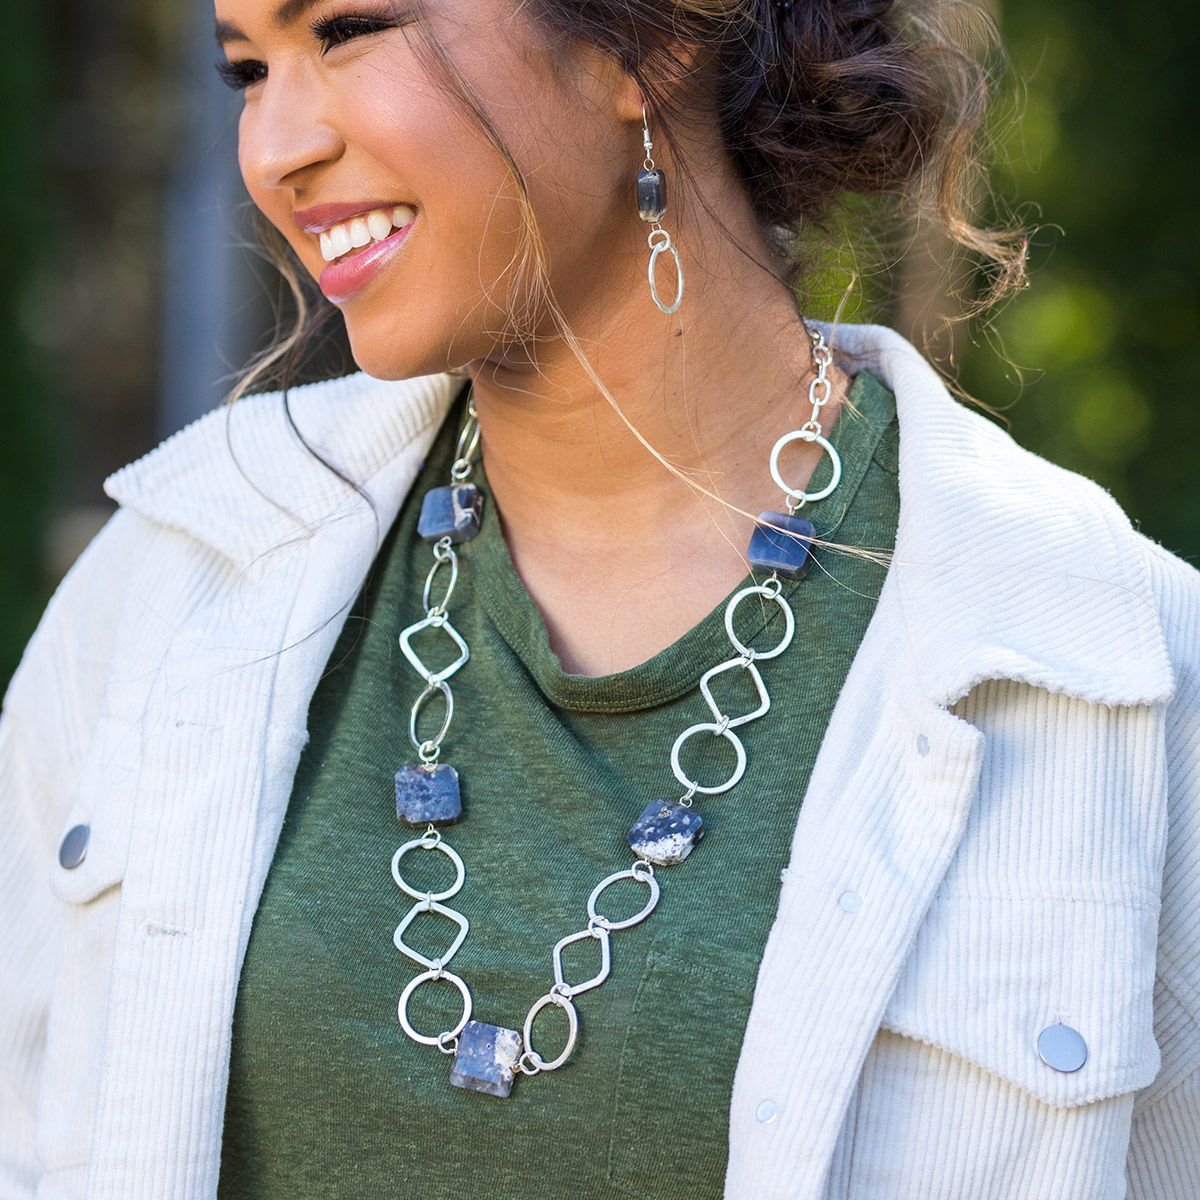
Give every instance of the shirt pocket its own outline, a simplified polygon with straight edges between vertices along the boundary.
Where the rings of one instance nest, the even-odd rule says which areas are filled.
[[[79,1166],[90,1158],[92,1128],[98,1104],[122,884],[127,864],[132,818],[132,789],[90,787],[86,777],[66,817],[47,870],[46,883],[57,903],[56,972],[47,1021],[46,1046],[37,1115],[36,1152],[47,1173]],[[64,838],[80,825],[87,826],[86,852],[76,866],[64,866],[59,857]]]
[[[1153,1028],[1158,906],[1126,899],[1081,898],[1058,892],[1027,897],[938,894],[921,928],[882,1018],[882,1028],[932,1045],[1006,1080],[1048,1106],[1067,1110],[1133,1091],[1152,1082],[1162,1061]],[[1087,1058],[1075,1069],[1076,1060],[1038,1042],[1045,1030],[1065,1024],[1083,1039]]]
[[[710,957],[698,957],[682,947],[658,943],[651,946],[635,998],[620,1053],[608,1153],[608,1179],[630,1195],[665,1200],[676,1197],[698,1200],[722,1197],[728,1154],[729,1111],[734,1073],[743,1041],[760,960],[751,953],[715,949]]]

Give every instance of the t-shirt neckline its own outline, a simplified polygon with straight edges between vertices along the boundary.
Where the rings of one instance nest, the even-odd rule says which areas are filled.
[[[465,569],[472,572],[476,595],[491,621],[548,700],[558,708],[586,712],[631,712],[667,703],[695,688],[704,671],[736,655],[725,630],[724,613],[730,597],[746,586],[766,581],[766,572],[748,572],[718,605],[672,644],[641,664],[618,672],[597,676],[566,673],[551,645],[543,616],[518,574],[503,533],[483,463],[478,461],[472,479],[485,495],[483,526],[475,539],[459,547]],[[853,503],[884,430],[895,413],[891,394],[881,380],[864,368],[853,377],[849,393],[850,405],[843,404],[825,435],[841,457],[843,472],[840,485],[827,499],[808,503],[800,512],[813,520],[818,536],[833,536]],[[737,630],[745,642],[765,648],[771,643],[769,630],[783,632],[780,606],[767,602],[760,610],[748,602],[739,607]],[[822,572],[814,566],[804,580],[783,580],[782,596],[789,599],[802,584],[815,602],[819,593],[836,594],[822,585]],[[455,406],[455,429],[460,424],[470,390],[468,386]],[[813,482],[818,487],[828,476],[828,463],[819,464]]]

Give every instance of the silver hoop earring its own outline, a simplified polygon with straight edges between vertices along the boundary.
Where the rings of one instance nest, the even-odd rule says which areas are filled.
[[[671,315],[680,308],[684,292],[684,276],[679,254],[668,231],[661,226],[660,220],[667,210],[665,177],[663,171],[655,166],[652,156],[652,146],[645,103],[642,107],[645,156],[642,167],[637,176],[637,197],[639,216],[652,226],[647,240],[651,251],[648,269],[648,279],[651,296],[656,306],[666,315]],[[674,260],[677,284],[675,299],[670,305],[664,304],[657,289],[656,270],[659,257],[664,251],[669,252]]]

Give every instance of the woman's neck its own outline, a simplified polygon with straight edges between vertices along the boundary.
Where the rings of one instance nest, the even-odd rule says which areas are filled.
[[[753,522],[690,487],[653,457],[603,396],[562,340],[543,345],[536,369],[491,361],[473,364],[474,394],[480,422],[484,464],[516,569],[542,612],[565,670],[583,674],[607,673],[640,663],[687,631],[731,590],[747,571],[744,556]],[[591,363],[636,429],[658,452],[722,500],[751,513],[780,508],[782,498],[767,469],[773,442],[811,417],[807,383],[813,376],[812,342],[788,293],[751,263],[730,257],[723,271],[689,273],[683,320],[662,315],[649,298],[643,262],[621,298],[571,314],[571,325]],[[784,476],[797,488],[806,485],[822,455],[818,447],[796,442],[783,459]],[[832,395],[820,418],[827,431],[835,420],[849,381],[841,369],[831,366]]]

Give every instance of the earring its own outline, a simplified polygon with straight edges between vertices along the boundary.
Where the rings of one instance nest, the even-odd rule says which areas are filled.
[[[651,251],[648,270],[649,287],[653,301],[664,314],[671,315],[680,308],[684,292],[684,279],[680,256],[668,232],[660,225],[660,219],[667,212],[665,175],[654,163],[646,106],[644,101],[642,107],[645,156],[642,167],[637,176],[637,199],[640,218],[652,225],[647,241]],[[662,302],[656,285],[656,269],[658,258],[666,250],[673,256],[677,279],[677,291],[673,303],[668,306]]]

